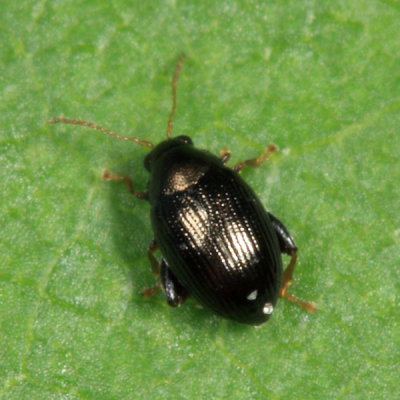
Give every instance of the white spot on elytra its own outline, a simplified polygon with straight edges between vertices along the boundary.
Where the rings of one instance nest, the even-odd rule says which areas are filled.
[[[246,298],[249,300],[254,300],[256,299],[258,294],[258,290],[257,289],[255,290],[250,293],[249,294]]]
[[[265,303],[263,309],[263,313],[268,315],[272,314],[273,310],[273,305],[270,303]]]

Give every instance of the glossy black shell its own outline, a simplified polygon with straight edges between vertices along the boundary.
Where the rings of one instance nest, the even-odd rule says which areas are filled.
[[[268,320],[276,304],[282,284],[282,262],[278,240],[269,216],[253,191],[241,177],[231,169],[224,166],[220,159],[208,152],[196,149],[188,137],[181,136],[161,143],[146,156],[145,165],[150,172],[150,179],[148,183],[148,194],[151,207],[151,219],[156,241],[170,269],[184,288],[199,302],[221,316],[243,323],[252,324],[259,324]]]

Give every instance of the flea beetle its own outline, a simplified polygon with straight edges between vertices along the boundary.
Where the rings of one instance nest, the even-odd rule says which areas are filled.
[[[155,146],[148,141],[119,135],[93,123],[63,118],[52,119],[50,123],[63,123],[84,126],[98,130],[121,140],[131,141],[152,149],[143,162],[150,175],[146,192],[136,191],[130,178],[104,171],[103,180],[123,181],[135,197],[149,202],[154,239],[149,248],[148,255],[153,271],[160,279],[160,284],[143,292],[148,298],[162,288],[168,304],[173,307],[180,306],[189,296],[193,296],[199,303],[221,316],[241,323],[257,325],[267,321],[273,312],[279,296],[285,297],[311,312],[315,309],[313,304],[304,302],[287,293],[287,288],[291,282],[297,256],[297,248],[293,239],[281,221],[266,210],[254,192],[239,174],[245,166],[259,167],[277,148],[271,143],[261,156],[238,163],[232,168],[225,166],[231,154],[224,150],[217,156],[195,147],[190,136],[171,137],[172,126],[176,105],[176,87],[184,58],[183,54],[177,63],[172,82],[172,108],[169,115],[166,133],[167,139]],[[281,253],[291,256],[288,267],[283,272]],[[154,253],[158,248],[162,255],[160,264],[156,259]]]

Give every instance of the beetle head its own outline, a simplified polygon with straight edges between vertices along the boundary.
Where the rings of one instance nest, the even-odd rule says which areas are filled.
[[[162,155],[166,152],[173,148],[180,146],[190,146],[194,144],[191,138],[187,136],[181,135],[164,141],[160,143],[156,146],[151,151],[146,157],[144,161],[144,165],[146,169],[150,172],[155,161]]]

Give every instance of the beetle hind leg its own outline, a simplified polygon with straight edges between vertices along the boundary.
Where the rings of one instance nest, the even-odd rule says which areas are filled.
[[[154,256],[154,252],[158,249],[157,241],[153,240],[150,245],[148,251],[148,257],[152,268],[152,272],[158,277],[160,277],[160,282],[154,287],[144,290],[141,294],[147,298],[150,298],[154,295],[161,289],[164,291],[166,298],[168,304],[173,307],[179,306],[188,298],[189,294],[188,292],[181,284],[170,269],[164,258],[162,260],[160,265]]]
[[[316,311],[316,306],[312,303],[305,302],[288,293],[288,287],[292,284],[293,274],[297,258],[297,248],[293,239],[286,228],[281,221],[274,216],[270,213],[268,213],[272,223],[274,229],[277,236],[281,252],[289,255],[291,259],[287,267],[284,272],[283,281],[281,289],[280,296],[286,298],[293,303],[297,304],[303,308],[307,311],[312,312]]]
[[[289,264],[284,273],[283,282],[280,295],[282,297],[284,297],[290,301],[298,305],[304,309],[309,312],[315,312],[316,308],[315,304],[304,301],[288,293],[287,289],[292,283],[293,276],[293,272],[295,265],[297,257],[297,248],[291,255],[291,259]]]
[[[154,240],[153,239],[148,249],[148,256],[152,269],[153,274],[157,277],[159,277],[160,273],[160,267],[158,262],[154,256],[154,253],[158,248],[157,242]]]
[[[160,267],[158,262],[154,256],[154,252],[158,249],[158,246],[155,240],[152,240],[151,244],[149,245],[148,252],[148,256],[152,269],[153,274],[157,277],[161,276],[160,275]],[[148,299],[155,295],[161,288],[162,290],[161,283],[158,283],[157,285],[151,288],[146,289],[142,291],[142,295]]]
[[[161,282],[162,287],[166,297],[167,302],[170,306],[175,307],[179,306],[187,299],[189,295],[188,291],[184,288],[173,273],[164,259],[162,259],[160,268]]]

